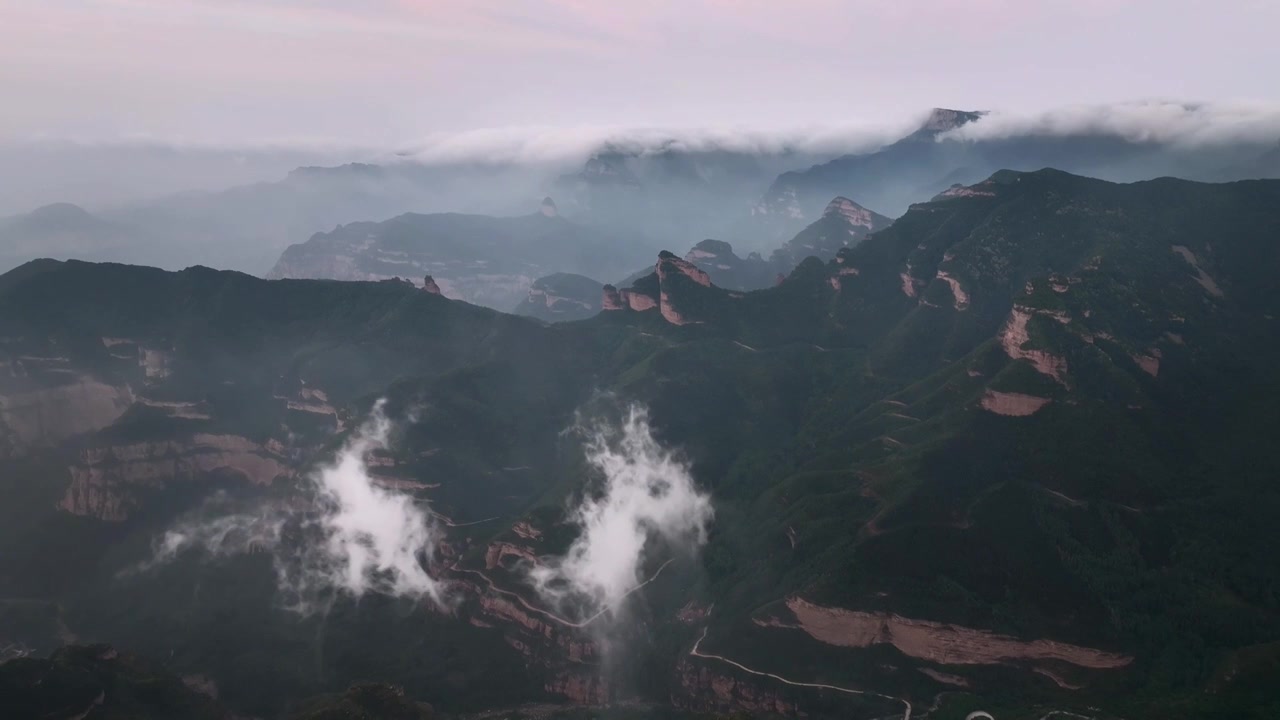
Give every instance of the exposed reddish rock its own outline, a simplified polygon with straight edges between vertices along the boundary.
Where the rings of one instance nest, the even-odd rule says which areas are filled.
[[[599,706],[607,704],[609,699],[609,689],[602,676],[594,669],[587,669],[561,672],[545,683],[544,688],[546,692],[564,697],[574,704]]]
[[[900,274],[902,292],[908,297],[914,298],[917,297],[917,292],[916,285],[918,281],[909,274],[909,272],[904,272]]]
[[[72,382],[54,387],[0,395],[0,421],[14,440],[13,449],[18,452],[55,444],[74,436],[103,429],[119,419],[135,400],[134,394],[128,386],[109,385],[87,376],[79,376]]]
[[[166,378],[170,375],[169,366],[173,360],[170,352],[143,347],[139,347],[139,365],[144,371],[145,377],[150,381],[157,381]]]
[[[962,288],[958,280],[945,271],[939,270],[936,275],[936,278],[947,283],[952,291],[954,307],[957,310],[963,310],[967,308],[970,302],[969,296]]]
[[[1049,399],[1020,393],[1010,393],[987,390],[981,401],[981,407],[996,414],[1011,416],[1030,416],[1051,402]]]
[[[938,196],[941,198],[978,197],[994,197],[996,193],[990,189],[992,185],[988,180],[975,185],[969,186],[958,184],[953,185]]]
[[[842,286],[842,282],[845,277],[852,276],[857,276],[860,272],[858,268],[850,266],[839,268],[834,275],[829,278],[830,285],[837,291],[841,290]],[[843,261],[838,259],[839,263]]]
[[[969,682],[964,678],[960,676],[935,670],[928,668],[916,668],[923,674],[941,683],[957,687],[969,687]]]
[[[1143,371],[1153,377],[1157,377],[1159,372],[1160,362],[1160,351],[1157,349],[1152,349],[1150,355],[1134,354],[1130,356],[1139,367]]]
[[[658,300],[644,293],[638,292],[633,289],[625,289],[619,291],[622,298],[630,309],[634,311],[641,312],[652,309],[658,306]]]
[[[679,690],[671,698],[674,706],[699,712],[727,713],[743,711],[751,714],[793,716],[801,714],[795,703],[787,698],[777,689],[757,680],[741,679],[708,664],[685,657],[675,666]]]
[[[1034,310],[1023,305],[1015,305],[1000,334],[1000,342],[1007,355],[1014,360],[1023,359],[1030,361],[1037,371],[1053,378],[1065,386],[1066,382],[1064,376],[1067,370],[1066,360],[1043,350],[1023,348],[1029,339],[1027,324]]]
[[[1128,666],[1132,661],[1131,657],[1096,649],[1043,639],[1026,641],[992,632],[926,620],[911,619],[885,613],[874,613],[818,606],[796,596],[787,600],[787,606],[798,620],[800,629],[819,641],[836,646],[865,648],[878,644],[890,644],[906,655],[945,665],[993,665],[1015,660],[1063,662],[1091,669],[1114,669]]]
[[[506,597],[489,592],[480,589],[480,606],[486,614],[500,621],[514,623],[535,634],[548,639],[553,636],[553,629],[549,621],[544,620],[522,607],[516,602]]]
[[[497,541],[490,544],[486,550],[485,563],[486,570],[504,565],[504,560],[508,557],[514,557],[531,562],[536,562],[536,554],[529,548],[505,542]]]
[[[841,217],[850,225],[870,229],[874,226],[874,220],[871,211],[844,197],[835,197],[824,210],[824,216],[837,215]]]
[[[512,531],[518,536],[526,539],[535,540],[542,538],[542,532],[526,521],[519,521],[512,526]]]
[[[712,285],[709,275],[692,263],[664,250],[659,256],[659,260],[656,267],[660,283],[665,283],[670,275],[677,272],[688,277],[700,285],[708,287]]]
[[[618,289],[614,285],[607,284],[602,287],[603,294],[602,299],[602,311],[615,311],[624,309],[625,306]]]
[[[663,317],[670,323],[676,325],[680,325],[689,324],[695,322],[687,319],[676,309],[672,303],[669,293],[663,290],[660,294],[660,311]]]
[[[423,290],[428,293],[436,295],[443,295],[440,287],[431,275],[425,275],[423,283]]]
[[[237,474],[254,484],[265,484],[282,475],[290,475],[292,471],[283,460],[265,447],[240,436],[197,434],[188,440],[152,442],[91,448],[81,452],[77,463],[67,468],[72,480],[57,507],[69,513],[112,521],[124,521],[135,501],[135,491],[144,488],[159,488],[173,482],[185,482],[216,471],[222,471]]]
[[[1190,249],[1184,246],[1176,245],[1171,247],[1171,250],[1182,257],[1197,273],[1196,281],[1211,295],[1215,297],[1222,297],[1224,294],[1213,278],[1210,276],[1200,267],[1198,259]]]

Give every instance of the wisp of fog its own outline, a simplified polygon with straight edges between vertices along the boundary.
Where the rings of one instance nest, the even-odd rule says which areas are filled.
[[[304,614],[318,606],[322,597],[338,592],[358,597],[367,593],[427,599],[442,607],[447,604],[446,584],[427,569],[437,550],[440,535],[426,506],[403,492],[378,486],[370,475],[366,459],[368,453],[387,447],[393,426],[380,399],[374,406],[369,418],[340,449],[332,463],[319,466],[308,478],[299,508],[271,507],[254,512],[219,513],[227,504],[226,496],[215,496],[197,516],[186,518],[157,541],[153,559],[133,569],[138,572],[173,561],[187,550],[199,548],[215,560],[258,550],[272,553],[283,605]]]
[[[660,541],[676,551],[694,552],[705,543],[713,512],[710,496],[696,489],[689,465],[655,439],[645,409],[632,405],[619,427],[598,423],[587,431],[586,456],[589,464],[603,479],[598,492],[586,492],[569,514],[569,521],[580,529],[578,537],[563,556],[544,558],[529,573],[538,593],[558,607],[573,607],[583,617],[593,617],[604,612],[619,613],[626,597],[642,583],[641,573],[652,547]]]

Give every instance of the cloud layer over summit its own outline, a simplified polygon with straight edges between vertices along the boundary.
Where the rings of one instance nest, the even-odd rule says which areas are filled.
[[[1262,0],[1236,0],[1229,13],[1197,0],[909,0],[887,3],[876,0],[653,0],[643,3],[607,3],[590,0],[64,0],[0,0],[0,94],[13,99],[0,119],[0,138],[65,137],[100,140],[141,137],[216,143],[335,141],[382,148],[411,143],[433,133],[510,126],[748,127],[767,129],[873,124],[938,105],[1032,112],[1063,105],[1104,103],[1156,97],[1211,102],[1276,101],[1264,70],[1280,66],[1280,49],[1269,35],[1280,23],[1280,5]]]

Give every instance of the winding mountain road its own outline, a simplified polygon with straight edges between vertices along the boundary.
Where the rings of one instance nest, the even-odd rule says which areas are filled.
[[[825,684],[793,681],[775,674],[753,669],[725,657],[702,652],[700,647],[708,632],[705,627],[690,652],[690,656],[706,659],[718,660],[750,674],[763,677],[767,677],[792,686],[831,690],[848,694],[876,697],[895,702],[901,702],[904,706],[903,720],[910,720],[912,715],[912,704],[904,698],[887,695],[872,691],[860,690]]]
[[[594,614],[580,621],[573,621],[559,616],[551,611],[540,608],[530,603],[520,594],[498,587],[494,581],[481,571],[455,567],[451,568],[454,572],[458,572],[476,575],[483,579],[492,591],[514,598],[523,608],[547,618],[564,626],[576,628],[584,628],[614,608],[616,604],[620,604],[630,596],[658,578],[662,572],[675,558],[671,558],[665,562],[647,579],[628,590],[618,601],[615,605],[606,605]]]

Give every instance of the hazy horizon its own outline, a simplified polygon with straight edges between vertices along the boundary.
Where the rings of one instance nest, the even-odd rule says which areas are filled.
[[[1268,35],[1280,22],[1280,5],[1242,1],[1232,13],[1209,12],[1195,0],[1021,3],[1003,0],[877,2],[809,0],[785,4],[715,0],[602,5],[581,0],[453,3],[440,0],[376,0],[364,4],[330,0],[50,0],[40,3],[0,0],[0,92],[19,99],[0,120],[0,141],[67,139],[96,143],[138,142],[215,147],[278,146],[392,150],[421,143],[425,138],[499,128],[745,128],[774,134],[814,128],[873,128],[902,123],[933,106],[1033,114],[1065,106],[1102,105],[1155,98],[1190,102],[1267,104],[1280,101],[1280,94],[1246,70],[1280,66],[1280,51]]]

